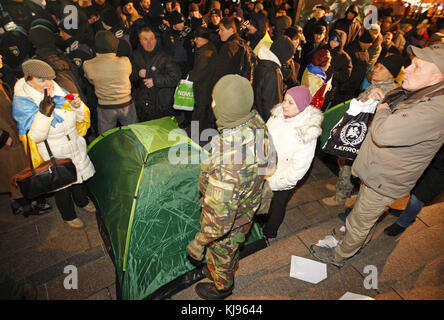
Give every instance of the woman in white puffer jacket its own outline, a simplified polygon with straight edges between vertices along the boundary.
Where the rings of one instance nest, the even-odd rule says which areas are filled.
[[[81,228],[85,225],[76,215],[74,204],[90,212],[95,212],[95,207],[89,200],[83,183],[95,174],[95,169],[86,152],[86,140],[78,133],[85,134],[89,126],[89,110],[77,95],[70,95],[54,81],[55,72],[46,62],[33,59],[25,62],[22,66],[25,77],[18,80],[14,88],[13,115],[18,127],[20,139],[25,145],[29,142],[33,164],[35,168],[43,161],[49,160],[49,156],[44,143],[46,139],[55,158],[71,158],[77,170],[77,181],[73,184],[67,186],[56,191],[55,196],[56,204],[65,222],[72,228]],[[48,96],[44,98],[47,91]]]
[[[263,229],[264,235],[268,238],[275,238],[285,215],[286,204],[292,192],[298,181],[302,179],[310,167],[314,156],[317,139],[322,133],[321,125],[324,117],[322,112],[310,104],[312,97],[308,88],[304,86],[298,86],[287,90],[283,102],[277,105],[272,109],[270,118],[266,123],[273,140],[278,156],[278,160],[277,169],[273,175],[267,179],[273,192],[273,197],[267,221]]]

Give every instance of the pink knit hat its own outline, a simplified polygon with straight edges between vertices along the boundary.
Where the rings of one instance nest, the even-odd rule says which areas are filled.
[[[312,100],[312,96],[309,90],[306,86],[295,86],[297,87],[293,87],[286,91],[286,94],[288,94],[292,97],[296,104],[300,112],[304,111],[305,108],[310,104]]]

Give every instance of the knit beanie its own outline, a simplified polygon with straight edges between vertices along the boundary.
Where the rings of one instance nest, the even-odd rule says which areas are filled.
[[[117,53],[119,42],[117,38],[113,33],[109,31],[101,30],[102,31],[98,31],[95,37],[95,44],[97,53]]]
[[[214,86],[212,94],[215,104],[213,111],[216,119],[216,123],[219,129],[233,128],[249,120],[251,116],[250,112],[254,101],[254,96],[253,89],[249,81],[245,78],[239,75],[229,74],[222,77]]]
[[[296,104],[300,112],[304,111],[307,106],[309,106],[312,100],[312,96],[309,89],[305,86],[298,86],[290,88],[286,92],[286,94],[288,94],[292,97]]]
[[[38,18],[34,20],[33,20],[30,27],[31,28],[35,26],[40,25],[44,26],[51,30],[55,34],[59,32],[58,26],[57,26],[55,22],[42,18]]]
[[[330,52],[326,49],[321,49],[317,51],[313,57],[312,62],[313,65],[322,67],[326,65],[329,60],[331,60],[331,56]]]
[[[112,8],[105,8],[100,14],[101,20],[108,26],[113,27],[120,23],[119,18],[117,12]]]
[[[279,60],[282,65],[286,63],[290,58],[292,58],[295,53],[296,49],[294,45],[288,36],[279,36],[273,43],[270,48],[271,52],[272,52],[277,56]]]
[[[397,77],[400,71],[403,66],[403,61],[404,63],[403,57],[398,55],[392,55],[382,58],[378,61],[376,62],[380,63],[385,66],[388,70],[393,76],[395,78]]]
[[[35,48],[55,48],[55,35],[49,28],[42,25],[37,25],[33,27],[32,27],[29,32],[29,36]]]
[[[292,19],[290,17],[286,16],[278,16],[280,17],[276,17],[274,20],[275,31],[279,33],[279,32],[284,31],[290,27],[291,27],[292,23]]]
[[[179,24],[185,21],[184,16],[180,13],[177,11],[173,11],[170,16],[169,18],[169,22],[171,26],[178,24]]]
[[[50,80],[55,79],[56,75],[55,72],[51,66],[45,62],[37,59],[32,59],[25,61],[22,65],[22,69],[24,76],[25,81],[29,76],[31,76],[37,78],[48,80]]]
[[[208,39],[210,38],[210,34],[207,28],[203,27],[199,26],[201,27],[197,27],[193,33],[193,37],[198,37],[206,39]]]

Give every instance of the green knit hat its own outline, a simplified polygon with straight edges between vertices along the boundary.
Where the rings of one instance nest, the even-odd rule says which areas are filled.
[[[254,96],[253,89],[249,81],[240,75],[230,74],[222,77],[216,84],[213,89],[213,94],[212,94],[215,104],[213,111],[216,118],[216,123],[219,129],[233,128],[247,121],[252,117],[250,113],[254,100]]]

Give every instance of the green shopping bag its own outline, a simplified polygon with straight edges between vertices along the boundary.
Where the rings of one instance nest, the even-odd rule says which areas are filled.
[[[188,76],[187,79],[182,79],[176,88],[174,96],[174,103],[173,108],[177,110],[193,111],[195,102],[193,90],[193,82],[188,80]]]

